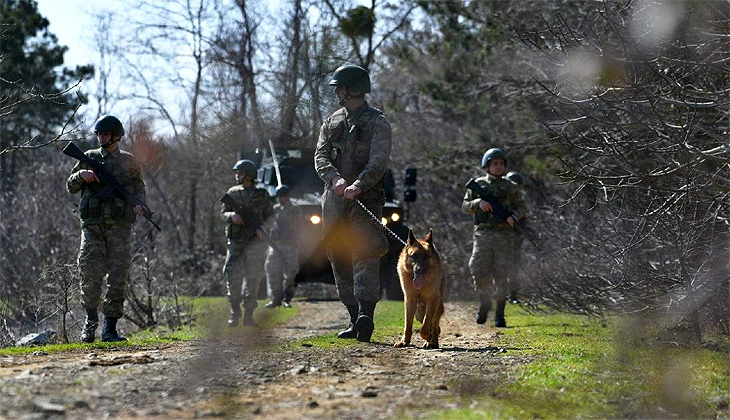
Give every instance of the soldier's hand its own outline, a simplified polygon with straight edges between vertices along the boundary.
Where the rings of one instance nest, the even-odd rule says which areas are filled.
[[[84,181],[88,183],[95,182],[100,182],[100,181],[96,174],[91,170],[81,170],[80,172],[79,170],[79,175]]]
[[[334,192],[338,195],[343,195],[344,192],[347,187],[347,182],[344,178],[337,176],[332,182]]]
[[[244,222],[240,215],[236,213],[234,213],[231,218],[232,222],[237,225],[244,225]]]
[[[479,204],[480,209],[484,212],[492,212],[493,210],[491,205],[487,201],[483,200],[481,200]]]
[[[349,185],[344,191],[344,198],[349,200],[353,200],[361,193],[361,189],[358,187],[353,185]]]
[[[506,220],[507,223],[512,227],[514,227],[515,221],[515,219],[511,216],[509,216]]]
[[[143,217],[143,210],[141,205],[135,205],[133,209],[135,212],[139,217]]]
[[[262,229],[257,229],[256,232],[257,236],[259,239],[263,239],[264,237],[264,231],[263,233]]]

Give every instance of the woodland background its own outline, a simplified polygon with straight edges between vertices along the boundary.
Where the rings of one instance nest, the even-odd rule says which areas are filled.
[[[135,225],[135,255],[128,291],[127,321],[143,329],[160,323],[174,327],[185,323],[188,310],[178,297],[223,293],[221,273],[225,249],[217,199],[233,181],[230,168],[240,153],[251,152],[272,137],[278,147],[314,147],[322,120],[337,107],[328,79],[342,63],[360,64],[371,72],[374,87],[368,101],[386,114],[394,129],[392,164],[399,187],[405,167],[419,168],[418,199],[407,222],[419,235],[433,227],[437,244],[447,264],[449,299],[473,299],[467,263],[471,250],[471,219],[459,211],[466,180],[483,172],[478,163],[486,149],[499,146],[509,154],[509,169],[523,173],[532,229],[540,235],[541,251],[524,244],[523,294],[536,311],[552,309],[596,316],[623,313],[635,315],[641,326],[671,332],[677,341],[698,342],[730,335],[730,287],[728,221],[730,214],[730,3],[726,1],[417,1],[281,0],[283,13],[273,17],[262,2],[240,0],[130,1],[129,16],[98,14],[109,23],[95,38],[97,54],[86,67],[64,68],[63,51],[33,0],[0,0],[0,344],[11,344],[19,335],[52,324],[73,340],[81,320],[75,264],[79,241],[76,197],[65,192],[65,181],[74,163],[60,152],[69,139],[87,148],[94,147],[93,120],[131,102],[138,111],[120,116],[127,131],[120,147],[135,154],[143,164],[149,205],[161,218],[161,234],[142,220]],[[166,85],[185,92],[171,104],[163,94]]]

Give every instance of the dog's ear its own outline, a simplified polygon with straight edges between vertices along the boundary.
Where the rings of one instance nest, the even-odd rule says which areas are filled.
[[[415,237],[412,230],[409,229],[408,237],[408,241],[407,242],[408,246],[411,246],[415,244],[418,244],[418,242]]]
[[[429,231],[425,237],[424,239],[431,247],[433,244],[433,233],[432,229],[429,229]]]

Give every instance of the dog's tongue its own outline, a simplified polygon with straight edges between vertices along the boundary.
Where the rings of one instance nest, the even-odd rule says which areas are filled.
[[[417,290],[421,290],[425,283],[425,275],[414,275],[413,283],[413,287]]]

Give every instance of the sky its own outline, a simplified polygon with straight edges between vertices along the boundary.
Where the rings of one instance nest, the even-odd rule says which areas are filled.
[[[97,25],[90,19],[90,12],[103,8],[112,7],[119,8],[119,3],[115,1],[103,0],[97,0],[93,2],[86,0],[37,0],[40,13],[50,21],[50,31],[58,37],[60,45],[66,45],[69,49],[64,58],[67,66],[72,67],[79,65],[89,64],[90,60],[96,54],[88,47],[90,38]]]
[[[50,25],[49,29],[58,39],[58,44],[68,48],[64,58],[64,66],[69,68],[89,64],[95,65],[98,59],[98,54],[93,47],[93,36],[96,30],[103,30],[103,22],[96,22],[91,18],[94,13],[104,10],[111,10],[119,17],[124,16],[126,11],[135,0],[36,0],[41,14],[49,20]],[[134,113],[135,105],[130,103],[125,105],[119,104],[111,109],[111,113],[118,114],[123,121]],[[80,111],[82,115],[88,115],[85,122],[87,126],[92,124],[96,114],[96,103],[90,103]],[[179,107],[175,103],[180,102],[180,92],[161,92],[164,102],[172,104],[173,109]],[[280,8],[281,0],[263,0],[268,6],[269,12],[273,14]],[[82,91],[87,90],[93,87],[93,81],[87,81],[81,87]]]

